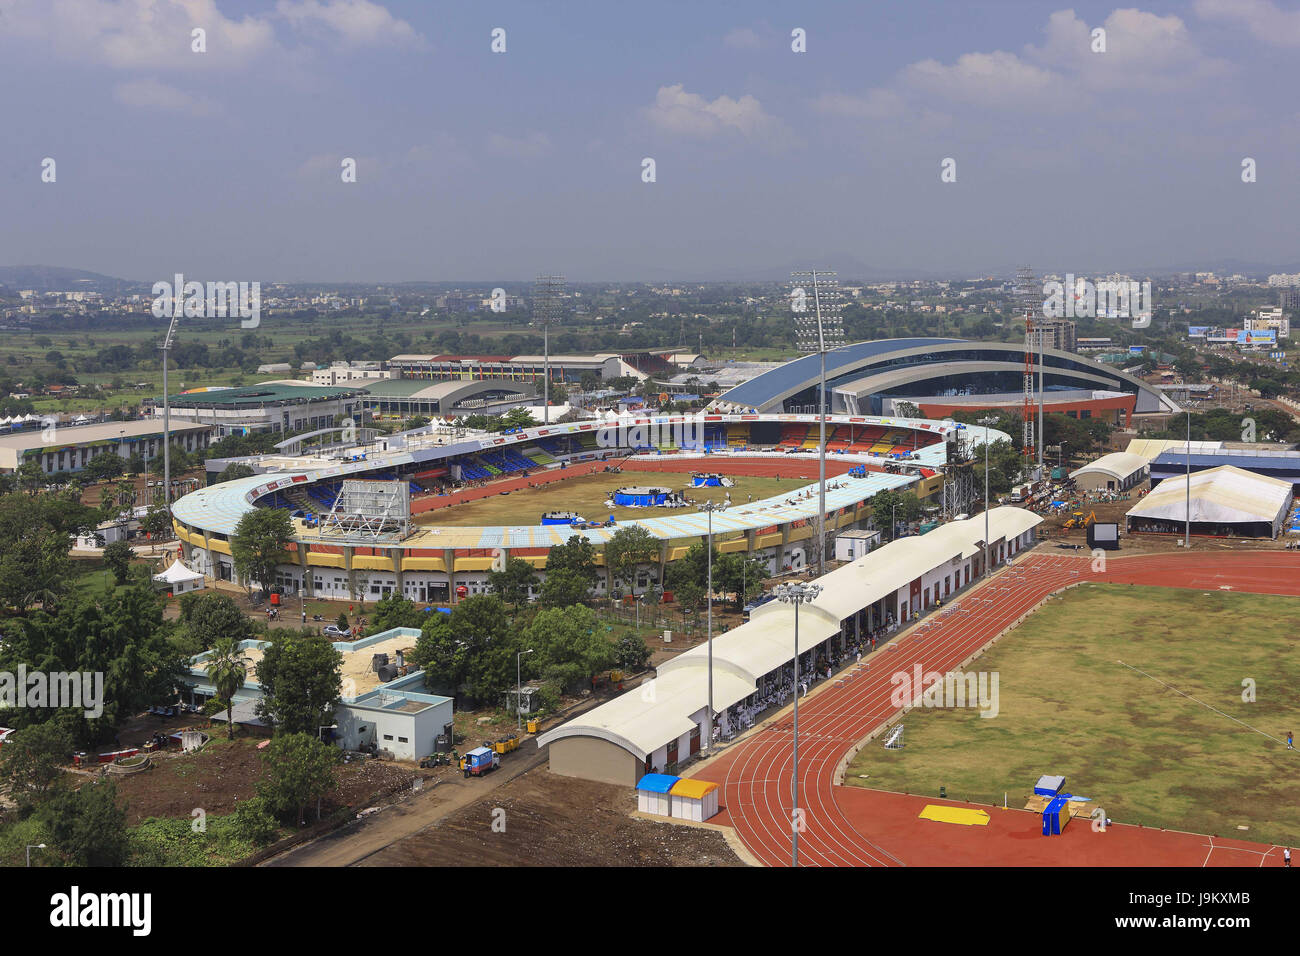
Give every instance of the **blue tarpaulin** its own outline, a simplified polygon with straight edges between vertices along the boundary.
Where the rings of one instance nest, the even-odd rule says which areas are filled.
[[[665,794],[669,793],[679,780],[678,776],[652,773],[644,775],[636,785],[636,789],[654,793],[660,793]]]

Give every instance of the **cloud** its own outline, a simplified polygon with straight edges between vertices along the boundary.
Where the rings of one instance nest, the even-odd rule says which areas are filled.
[[[553,145],[549,136],[543,132],[535,132],[525,137],[514,138],[495,133],[488,137],[487,148],[489,153],[501,157],[523,159],[534,159],[547,155],[552,151]]]
[[[395,17],[384,7],[369,0],[277,0],[276,13],[293,27],[299,30],[325,32],[347,45],[359,47],[368,46],[419,44],[424,40],[408,22]]]
[[[1188,84],[1225,73],[1228,67],[1227,62],[1208,55],[1198,47],[1183,21],[1177,16],[1161,16],[1135,9],[1120,9],[1112,12],[1101,25],[1106,31],[1106,51],[1100,54],[1092,50],[1092,29],[1071,10],[1057,11],[1048,18],[1043,46],[1026,46],[1026,56],[1048,68],[1055,69],[1091,90],[1171,91],[1183,89]]]
[[[252,15],[237,20],[224,16],[212,0],[0,0],[0,37],[6,34],[22,41],[49,42],[57,55],[63,58],[134,70],[235,68],[276,48],[273,26]],[[191,32],[196,26],[206,30],[207,53],[199,54],[191,51]]]
[[[901,72],[900,79],[903,85],[938,98],[948,103],[973,103],[1001,107],[1020,107],[1034,105],[1048,105],[1058,100],[1062,92],[1060,78],[1050,71],[1026,62],[1012,52],[997,51],[990,53],[964,53],[951,66],[929,58],[910,65]]]
[[[723,45],[735,49],[753,50],[760,49],[763,45],[763,40],[755,29],[748,27],[738,27],[727,33],[723,38]]]
[[[1282,11],[1269,0],[1196,0],[1194,7],[1195,13],[1204,20],[1231,22],[1243,27],[1259,40],[1267,45],[1285,48],[1300,47],[1300,11]]]
[[[644,115],[651,125],[666,133],[695,138],[710,139],[727,134],[738,134],[746,139],[774,141],[784,138],[784,129],[781,123],[765,111],[759,101],[750,94],[736,99],[721,94],[711,102],[698,94],[687,92],[682,84],[659,87],[654,104],[644,110]]]
[[[139,108],[184,113],[197,116],[207,115],[215,109],[209,100],[195,97],[181,90],[152,78],[120,82],[113,89],[113,98],[121,104]]]

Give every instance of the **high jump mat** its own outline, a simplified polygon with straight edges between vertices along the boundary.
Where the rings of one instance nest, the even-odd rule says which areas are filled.
[[[987,825],[989,821],[989,816],[984,810],[943,805],[926,805],[919,815],[919,818],[940,822],[971,826],[980,826]]]

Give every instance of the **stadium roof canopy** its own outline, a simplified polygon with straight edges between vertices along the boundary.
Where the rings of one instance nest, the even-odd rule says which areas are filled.
[[[1017,391],[1023,378],[1023,346],[1017,343],[983,342],[950,338],[915,338],[866,341],[827,351],[827,386],[831,392],[832,410],[854,414],[880,414],[879,398],[966,397],[977,403],[982,394]],[[1136,413],[1177,411],[1179,407],[1155,388],[1137,377],[1071,352],[1049,348],[1042,351],[1047,393],[1057,389],[1118,391],[1136,395]],[[725,392],[714,404],[720,410],[784,411],[789,406],[814,402],[820,375],[820,358],[813,353],[786,363]]]
[[[1125,450],[1129,453],[1139,455],[1151,461],[1164,452],[1174,448],[1181,450],[1186,447],[1187,442],[1173,439],[1132,439]],[[1223,443],[1219,441],[1197,441],[1191,443],[1191,449],[1194,454],[1206,452],[1216,452],[1223,448]]]
[[[842,621],[955,558],[972,558],[984,546],[985,520],[983,516],[951,522],[927,534],[899,539],[817,579],[823,589],[815,600],[801,607],[799,620],[801,648],[811,648],[839,631]],[[542,735],[539,747],[570,736],[598,737],[625,748],[642,760],[662,745],[693,730],[692,715],[707,705],[707,646],[699,645],[658,666],[656,678]],[[761,677],[793,660],[793,606],[773,600],[754,610],[750,621],[713,639],[713,703],[719,712],[753,694]],[[1015,507],[997,507],[988,512],[990,540],[1010,540],[1042,522],[1040,516]]]
[[[291,384],[280,382],[268,382],[250,386],[209,390],[201,393],[185,393],[169,397],[171,407],[236,408],[318,401],[348,396],[358,393],[360,389],[337,386],[320,386],[303,383]]]
[[[1147,470],[1148,460],[1141,455],[1124,452],[1115,452],[1101,457],[1070,474],[1070,478],[1077,480],[1079,477],[1098,473],[1110,476],[1120,483],[1126,482],[1134,473]]]
[[[1226,524],[1249,523],[1267,523],[1279,527],[1292,499],[1291,482],[1252,473],[1230,465],[1225,465],[1193,473],[1190,477],[1191,486],[1190,497],[1192,523]],[[1186,476],[1175,476],[1165,480],[1127,512],[1127,516],[1178,523],[1187,521],[1188,480]]]

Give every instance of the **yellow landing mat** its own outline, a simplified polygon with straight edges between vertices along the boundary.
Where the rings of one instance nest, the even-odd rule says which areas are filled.
[[[985,810],[965,808],[943,805],[926,805],[920,814],[918,818],[948,823],[963,825],[987,825],[989,818]]]

